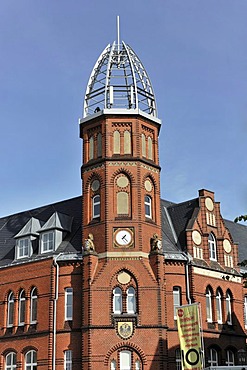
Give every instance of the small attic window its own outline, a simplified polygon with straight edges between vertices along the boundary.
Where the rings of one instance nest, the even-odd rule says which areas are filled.
[[[55,246],[55,232],[53,231],[48,231],[50,232],[43,233],[41,236],[41,253],[45,253],[51,251],[53,251]]]
[[[31,243],[30,237],[26,237],[26,238],[19,239],[17,242],[17,257],[18,259],[21,258],[29,257],[30,255],[30,241]]]
[[[72,217],[56,212],[51,215],[51,216],[42,227],[37,231],[40,235],[40,253],[46,253],[54,251],[60,246],[66,233],[71,232],[72,221]]]
[[[20,259],[24,258],[31,257],[33,253],[33,248],[35,249],[39,235],[37,232],[38,229],[40,229],[42,223],[38,219],[31,217],[23,227],[14,237],[16,240],[15,253],[15,257],[16,259]]]

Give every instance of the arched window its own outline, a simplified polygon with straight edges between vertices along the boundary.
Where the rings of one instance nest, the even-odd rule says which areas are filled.
[[[149,135],[148,140],[148,159],[151,159],[152,161],[153,157],[153,148],[152,139]]]
[[[113,153],[116,154],[120,154],[120,132],[116,130],[115,132],[114,130],[113,139]]]
[[[113,291],[113,313],[116,314],[121,314],[122,312],[122,290],[118,287],[116,287]]]
[[[34,287],[31,292],[30,297],[30,323],[33,324],[37,322],[37,304],[38,298],[37,293],[37,289]]]
[[[146,157],[146,137],[143,133],[142,135],[142,156],[145,157]]]
[[[129,213],[129,194],[127,192],[121,191],[117,193],[117,214],[120,215],[128,215]]]
[[[213,234],[214,233],[210,233],[208,239],[209,252],[209,256],[210,260],[215,260],[216,262],[217,258],[216,241],[216,240]]]
[[[152,219],[152,198],[150,196],[146,195],[145,198],[145,217]]]
[[[174,316],[174,320],[177,320],[177,313],[176,308],[181,305],[181,288],[179,287],[173,287],[173,300]]]
[[[206,312],[207,320],[208,322],[212,322],[212,293],[210,288],[208,287],[207,286],[206,293]]]
[[[94,157],[94,138],[92,135],[89,140],[89,160],[93,159]]]
[[[128,130],[124,131],[124,154],[131,154],[131,134]]]
[[[232,325],[232,296],[230,292],[228,291],[227,290],[226,297],[226,315],[227,323],[230,325]]]
[[[10,292],[8,296],[7,309],[7,327],[11,327],[13,326],[14,314],[14,296],[13,292]]]
[[[5,358],[5,370],[15,370],[16,368],[16,353],[12,352],[11,352],[7,354]]]
[[[25,356],[25,370],[36,370],[37,368],[37,355],[36,351],[32,350],[28,352],[27,352]]]
[[[127,291],[127,313],[132,314],[136,313],[136,293],[134,288],[133,287],[129,287]]]
[[[217,322],[221,324],[222,324],[222,294],[220,290],[218,289],[217,288],[216,295],[216,314]]]
[[[131,370],[131,352],[127,350],[124,350],[120,352],[120,370]]]
[[[208,362],[209,366],[218,366],[218,354],[216,349],[215,348],[211,348],[209,349],[209,353]]]
[[[129,177],[124,173],[119,173],[115,178],[114,183],[115,187],[114,191],[116,195],[116,211],[117,216],[123,217],[130,216],[131,214],[131,183]]]
[[[177,348],[175,351],[176,368],[176,370],[180,370],[182,369],[181,358],[181,353],[180,348]]]
[[[226,353],[226,365],[229,366],[234,366],[235,364],[234,352],[231,350],[227,350]]]
[[[19,295],[19,301],[18,324],[20,325],[24,325],[25,323],[25,317],[26,305],[26,301],[25,292],[26,291],[22,290]]]
[[[92,199],[92,217],[93,219],[101,217],[100,216],[100,195],[95,195]]]
[[[100,133],[98,133],[97,138],[97,157],[102,157],[102,134]]]

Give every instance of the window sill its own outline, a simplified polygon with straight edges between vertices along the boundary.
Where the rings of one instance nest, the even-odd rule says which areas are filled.
[[[116,217],[115,218],[116,222],[118,220],[131,220],[132,219],[131,216],[127,215],[120,215]]]
[[[100,217],[96,217],[98,218],[93,218],[89,223],[90,225],[95,224],[100,222]]]

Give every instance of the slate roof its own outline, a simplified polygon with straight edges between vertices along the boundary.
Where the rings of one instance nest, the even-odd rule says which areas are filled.
[[[199,210],[199,198],[195,198],[178,204],[162,200],[161,201],[162,223],[162,232],[163,246],[165,254],[168,257],[175,254],[186,252],[183,248],[186,245],[185,240],[185,230],[192,228],[194,222]],[[234,243],[238,244],[239,254],[239,263],[247,258],[247,225],[240,224],[229,220],[224,220],[225,225],[228,229],[233,239]],[[203,264],[203,260],[198,261]],[[218,269],[218,267],[214,266],[214,268]]]
[[[224,220],[225,225],[228,229],[233,239],[234,243],[238,244],[239,254],[239,262],[240,262],[247,259],[247,227],[243,224],[236,223],[232,221],[226,220]]]
[[[77,255],[81,254],[82,241],[81,237],[82,213],[82,208],[81,196],[51,204],[15,214],[0,218],[0,267],[20,262],[15,259],[15,249],[16,241],[15,237],[26,226],[32,217],[38,220],[42,226],[55,214],[60,216],[60,220],[71,220],[71,232],[67,232],[62,242],[55,252],[57,254],[61,252]],[[180,260],[186,260],[184,247],[185,243],[185,230],[192,227],[195,218],[196,218],[199,208],[198,198],[196,198],[185,202],[177,204],[165,200],[161,200],[162,232],[163,250],[164,248],[165,258]],[[234,242],[239,244],[239,261],[247,259],[247,226],[224,220],[226,226],[229,230],[233,238]],[[49,254],[38,255],[38,249],[37,247],[31,259],[44,258],[54,254],[54,251]]]
[[[0,267],[12,263],[15,257],[15,251],[16,239],[13,237],[18,234],[23,227],[29,222],[32,217],[39,220],[42,225],[49,220],[52,215],[57,212],[68,216],[72,219],[71,232],[67,233],[63,241],[56,251],[56,253],[60,253],[62,251],[68,253],[81,253],[81,216],[82,212],[81,205],[81,197],[74,198],[51,204],[30,210],[0,218]],[[32,259],[37,258],[37,249],[32,257]],[[49,254],[45,254],[47,257]]]

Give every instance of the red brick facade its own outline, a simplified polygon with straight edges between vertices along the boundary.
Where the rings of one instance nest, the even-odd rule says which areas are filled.
[[[161,212],[158,149],[159,122],[140,115],[102,115],[82,121],[83,155],[82,178],[83,186],[82,209],[82,255],[75,256],[64,252],[48,257],[42,255],[31,261],[18,260],[0,269],[0,295],[1,299],[0,334],[0,369],[12,369],[7,364],[8,355],[15,356],[16,369],[38,369],[64,370],[66,353],[72,356],[72,370],[124,369],[124,362],[135,370],[179,370],[181,365],[178,355],[179,344],[176,319],[174,315],[174,293],[182,305],[195,302],[200,302],[206,365],[210,365],[213,350],[217,351],[217,364],[229,364],[233,354],[235,364],[241,363],[239,351],[245,350],[244,310],[242,281],[237,264],[238,260],[238,247],[225,225],[220,213],[220,204],[214,202],[214,194],[201,189],[197,202],[186,226],[175,229],[176,204],[170,208],[170,220],[174,227],[173,233],[177,235],[178,255],[175,250],[169,253],[162,234],[164,228],[161,221]],[[25,303],[24,322],[20,323],[21,297]],[[35,296],[37,305],[35,320],[31,319]],[[27,367],[28,354],[34,356],[31,367]],[[212,232],[214,244],[209,247],[209,239]],[[206,309],[208,299],[211,304],[211,311]],[[163,239],[163,250],[159,243]],[[69,297],[70,293],[72,297],[72,305]]]

